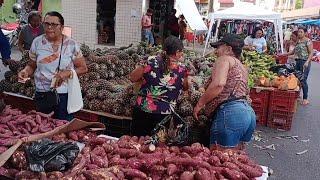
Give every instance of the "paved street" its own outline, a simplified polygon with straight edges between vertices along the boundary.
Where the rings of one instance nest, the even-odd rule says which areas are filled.
[[[259,133],[265,142],[253,141],[249,146],[247,150],[250,156],[256,160],[259,164],[267,166],[273,169],[274,173],[269,179],[290,180],[308,180],[319,179],[320,175],[320,160],[319,156],[320,150],[320,125],[319,121],[320,111],[320,94],[319,92],[320,86],[318,82],[320,75],[320,64],[316,63],[313,63],[309,78],[309,94],[311,102],[310,106],[299,106],[297,111],[295,114],[292,129],[288,132],[277,131],[266,127],[258,127],[257,130],[262,131]],[[257,148],[253,147],[253,144],[262,145],[268,145],[275,144],[275,150],[260,150]],[[284,135],[298,136],[298,141],[291,139],[277,139],[272,137]],[[17,50],[13,50],[12,57],[14,59],[20,59],[21,55]],[[7,69],[1,63],[0,68],[1,68],[0,75],[1,80],[3,78],[3,74]],[[297,152],[301,152],[305,150],[309,150],[304,154],[300,155],[296,155]],[[201,47],[196,47],[196,50],[201,50]]]

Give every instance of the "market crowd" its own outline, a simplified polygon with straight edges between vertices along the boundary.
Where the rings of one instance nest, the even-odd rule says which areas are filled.
[[[242,50],[256,51],[265,54],[268,50],[263,28],[257,26],[244,40],[240,35],[226,33],[216,42],[210,45],[216,50],[212,51],[217,57],[212,69],[212,75],[206,83],[205,91],[192,112],[196,120],[200,111],[204,110],[206,115],[210,118],[211,122],[208,128],[210,132],[210,146],[215,149],[228,148],[243,148],[245,143],[250,141],[256,125],[256,116],[249,102],[248,71],[241,62],[241,56]],[[32,10],[28,17],[28,24],[20,31],[18,47],[21,52],[28,51],[30,60],[28,64],[18,75],[20,82],[24,82],[34,76],[36,86],[35,101],[37,111],[45,113],[53,112],[56,119],[72,120],[73,115],[67,112],[68,96],[68,80],[73,79],[75,74],[79,76],[87,72],[87,66],[78,43],[69,37],[63,35],[64,19],[60,13],[53,11],[48,13],[42,18],[38,12]],[[139,90],[133,114],[132,127],[133,135],[142,136],[149,135],[155,127],[166,117],[172,114],[178,98],[181,93],[190,89],[191,78],[189,70],[184,65],[183,41],[187,26],[183,14],[178,18],[174,9],[169,16],[166,26],[168,32],[167,37],[164,41],[162,52],[157,56],[146,57],[130,75],[130,80],[135,83],[143,82]],[[296,62],[296,69],[303,72],[306,81],[310,70],[312,52],[312,43],[306,36],[306,29],[300,26],[295,32],[285,34],[286,46],[290,60]],[[153,25],[151,19],[153,11],[149,8],[141,20],[142,32],[142,38],[150,44],[154,45],[154,38],[152,32]],[[4,66],[11,63],[9,44],[2,33],[0,33],[1,53]],[[303,104],[308,104],[308,84],[306,83],[302,86],[303,92]]]

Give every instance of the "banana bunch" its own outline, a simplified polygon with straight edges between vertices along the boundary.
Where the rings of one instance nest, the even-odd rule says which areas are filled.
[[[276,64],[275,58],[273,56],[264,54],[258,53],[254,51],[243,51],[242,55],[242,59],[243,63],[249,70],[249,86],[253,87],[255,79],[259,79],[260,77],[264,77],[269,79],[272,80],[276,75],[276,74],[268,70]]]

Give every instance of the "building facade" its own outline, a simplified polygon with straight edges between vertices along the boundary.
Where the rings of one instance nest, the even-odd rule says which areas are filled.
[[[99,22],[97,22],[97,9],[102,7],[98,7],[98,0],[79,0],[75,1],[65,0],[61,0],[62,9],[62,13],[65,19],[65,25],[72,29],[72,37],[80,43],[84,43],[92,47],[104,46],[109,44],[99,42],[99,37],[101,37],[99,33]],[[143,14],[146,10],[148,6],[148,1],[144,0],[116,0],[115,7],[113,7],[115,11],[112,28],[114,29],[109,31],[114,32],[114,42],[109,45],[117,47],[126,46],[132,43],[137,43],[141,41],[141,25],[140,21]],[[108,22],[105,22],[106,26],[108,26]],[[103,29],[109,29],[104,27],[103,27]]]

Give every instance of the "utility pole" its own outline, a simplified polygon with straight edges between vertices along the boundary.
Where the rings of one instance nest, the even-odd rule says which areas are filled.
[[[208,7],[208,13],[212,13],[214,10],[213,6],[214,8],[214,1],[216,0],[207,0],[209,1],[208,4],[209,2]]]

